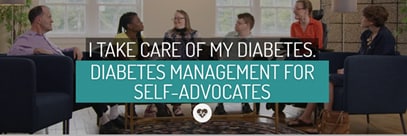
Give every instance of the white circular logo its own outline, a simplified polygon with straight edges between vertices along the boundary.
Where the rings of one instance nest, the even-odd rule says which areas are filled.
[[[212,111],[209,105],[205,104],[199,104],[195,106],[193,110],[193,115],[194,119],[200,123],[204,123],[210,120],[212,116]]]

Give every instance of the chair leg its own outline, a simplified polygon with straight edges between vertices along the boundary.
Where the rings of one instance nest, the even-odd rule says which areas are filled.
[[[69,134],[69,118],[68,120],[64,120],[63,123],[63,134],[66,135],[64,134]]]
[[[259,115],[260,109],[260,103],[255,103],[256,114]]]
[[[370,121],[369,114],[366,114],[366,117],[368,125],[370,124]]]
[[[314,113],[314,124],[317,124],[317,120],[318,116],[317,114],[319,113],[318,110],[318,108],[315,108]]]
[[[402,113],[399,113],[401,121],[403,132],[405,135],[406,133],[407,135],[404,121],[403,114]]]
[[[45,134],[47,134],[48,136],[49,132],[48,127],[46,127],[45,130]]]
[[[320,107],[317,103],[317,105],[314,111],[314,124],[317,125],[318,125],[319,119],[321,118],[319,118],[321,113],[323,109],[324,108],[320,108]]]

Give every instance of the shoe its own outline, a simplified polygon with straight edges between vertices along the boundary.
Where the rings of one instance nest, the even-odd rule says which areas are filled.
[[[214,112],[215,115],[226,115],[227,113],[225,110],[223,105],[217,105]]]
[[[191,103],[191,114],[193,117],[193,111],[196,106],[197,105],[199,105],[195,103]]]
[[[100,126],[99,129],[99,134],[121,134],[122,132],[122,130],[116,127],[115,123],[111,121],[109,121],[109,122],[105,124]]]
[[[116,119],[110,121],[111,123],[112,121],[114,125],[118,127],[116,128],[123,129],[126,127],[124,126],[125,122],[125,118],[124,117],[119,115]]]
[[[242,113],[244,114],[253,112],[249,104],[248,103],[244,103],[242,107]]]
[[[312,121],[311,123],[304,122],[304,121],[300,119],[297,119],[287,122],[287,126],[292,127],[300,127],[309,126],[313,126],[313,125]]]
[[[155,103],[157,110],[156,116],[159,117],[170,117],[172,116],[171,112],[166,104],[158,103],[156,105]]]
[[[181,106],[173,106],[173,109],[172,109],[175,116],[184,116],[183,112],[182,111]]]
[[[197,104],[192,104],[191,102],[191,113],[190,111],[191,115],[192,117],[193,115],[193,111],[195,107]]]
[[[194,103],[192,104],[191,105],[191,111],[193,111],[193,109],[194,109],[196,105],[199,105],[195,103]]]
[[[273,104],[274,103],[266,103],[266,109],[269,110],[272,108]]]
[[[156,106],[154,105],[156,104],[150,104],[150,106],[149,104],[145,110],[144,115],[144,117],[156,117],[157,116],[157,112],[158,110]]]

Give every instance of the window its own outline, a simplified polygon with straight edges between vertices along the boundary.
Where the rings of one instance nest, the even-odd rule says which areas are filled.
[[[216,12],[217,16],[216,21],[216,31],[217,35],[223,35],[230,31],[233,31],[235,22],[239,13],[248,12],[252,14],[255,18],[255,26],[252,31],[254,35],[280,36],[289,36],[291,23],[294,21],[294,15],[292,11],[293,5],[295,4],[295,0],[216,0],[217,11]]]
[[[50,7],[53,18],[53,31],[49,32],[48,36],[55,37],[100,37],[113,36],[117,31],[118,24],[120,16],[124,13],[130,11],[138,13],[142,19],[142,5],[141,0],[40,0],[41,4],[46,5]]]

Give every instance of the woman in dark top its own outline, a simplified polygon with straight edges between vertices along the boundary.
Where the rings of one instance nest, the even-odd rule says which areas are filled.
[[[366,29],[361,35],[360,40],[361,38],[361,46],[359,50],[360,55],[396,55],[395,47],[396,43],[391,31],[384,25],[387,20],[389,15],[385,8],[381,6],[369,6],[364,8],[362,13],[363,13],[361,20],[361,27]],[[344,76],[344,69],[337,69],[337,74],[330,74],[329,93],[329,103],[324,104],[324,109],[329,111],[332,110],[333,100],[334,95],[333,91],[335,86],[343,86]],[[309,103],[301,116],[295,120],[286,123],[290,126],[307,125],[312,125],[312,114],[313,108],[307,108],[310,107],[316,107],[314,106],[308,106],[313,104]]]
[[[368,28],[361,35],[360,40],[361,38],[361,46],[359,50],[359,55],[396,55],[395,47],[396,43],[391,31],[385,26],[385,20],[386,22],[389,15],[385,8],[381,6],[367,6],[363,11],[363,15],[361,21],[361,27]],[[325,110],[332,110],[333,100],[333,90],[334,86],[343,86],[344,74],[344,69],[338,69],[337,74],[330,75],[330,94],[329,103],[325,105]]]

